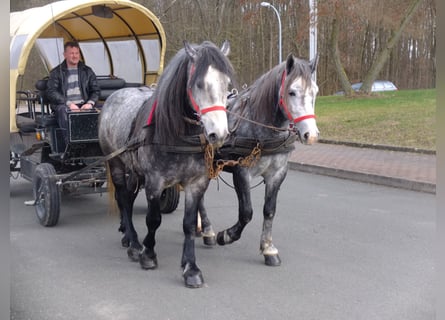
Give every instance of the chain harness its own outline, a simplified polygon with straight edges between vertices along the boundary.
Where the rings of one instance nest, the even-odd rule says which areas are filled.
[[[220,172],[224,169],[225,166],[233,167],[234,166],[239,165],[243,167],[250,167],[254,166],[261,156],[261,151],[260,144],[258,143],[252,150],[250,154],[244,157],[240,157],[236,160],[223,160],[221,159],[214,161],[214,150],[213,145],[207,144],[204,155],[207,168],[208,176],[210,179],[214,179],[218,177]]]

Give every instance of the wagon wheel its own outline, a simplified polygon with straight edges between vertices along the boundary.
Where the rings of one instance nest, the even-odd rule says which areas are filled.
[[[10,151],[10,171],[12,171],[16,168],[19,161],[17,155],[12,151]]]
[[[58,221],[60,212],[61,193],[55,181],[54,176],[56,173],[54,166],[48,163],[42,163],[37,166],[33,180],[33,193],[35,201],[35,208],[38,220],[44,226],[48,227],[56,225]]]
[[[179,185],[174,185],[176,186],[170,187],[168,188],[163,191],[160,200],[160,208],[161,212],[166,214],[171,213],[177,208],[179,202],[180,194],[180,189]]]

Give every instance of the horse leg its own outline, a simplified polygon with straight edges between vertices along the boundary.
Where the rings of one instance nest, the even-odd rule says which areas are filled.
[[[137,194],[132,191],[128,191],[125,187],[125,192],[120,193],[117,196],[117,202],[123,204],[118,206],[121,208],[121,225],[120,230],[123,229],[124,231],[124,235],[121,241],[122,245],[127,247],[127,254],[129,258],[133,261],[139,261],[139,254],[142,249],[142,245],[139,243],[138,236],[136,231],[132,220],[133,212],[133,207]]]
[[[139,242],[137,233],[132,222],[133,208],[134,202],[137,196],[137,192],[133,188],[129,188],[125,180],[125,176],[119,168],[109,166],[112,168],[112,179],[115,189],[115,199],[118,205],[121,219],[119,231],[123,232],[124,235],[121,241],[122,245],[128,248],[127,251],[128,257],[133,261],[139,261],[139,252],[141,251],[142,247]]]
[[[143,242],[144,247],[139,256],[140,265],[144,269],[153,269],[157,268],[158,264],[157,257],[156,253],[154,249],[156,242],[155,238],[156,232],[160,225],[162,220],[161,214],[159,197],[150,198],[146,188],[146,192],[148,207],[146,218],[147,234]]]
[[[233,173],[233,180],[235,189],[238,199],[238,222],[230,228],[223,231],[218,232],[217,239],[217,244],[222,245],[230,244],[240,239],[243,230],[247,224],[251,221],[253,213],[250,194],[250,186],[248,169],[246,168],[235,167]]]
[[[216,245],[216,235],[214,231],[210,221],[208,217],[207,212],[204,205],[204,197],[202,197],[202,198],[199,202],[198,207],[199,213],[198,220],[201,219],[200,227],[199,229],[199,222],[198,224],[198,228],[197,235],[199,234],[203,239],[203,243],[208,246],[212,246]]]
[[[265,194],[265,202],[263,208],[263,224],[261,237],[260,244],[260,251],[263,255],[265,260],[265,264],[269,266],[277,266],[281,265],[281,260],[279,256],[277,248],[273,245],[272,240],[272,228],[273,220],[275,215],[278,192],[281,184],[284,179],[280,177],[280,179],[277,184],[276,178],[271,184],[266,181]]]
[[[183,223],[184,240],[183,247],[183,252],[181,262],[181,266],[183,270],[183,277],[186,288],[199,288],[203,286],[204,282],[201,270],[199,268],[196,263],[195,248],[195,240],[197,221],[198,209],[199,203],[202,199],[203,191],[199,196],[195,193],[194,195],[190,190],[190,188],[185,188],[185,209]]]

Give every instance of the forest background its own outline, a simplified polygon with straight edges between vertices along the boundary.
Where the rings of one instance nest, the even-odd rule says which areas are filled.
[[[320,95],[330,95],[350,84],[372,78],[390,80],[400,89],[436,88],[436,2],[431,0],[317,0],[318,26],[317,52],[320,58],[317,73],[317,82],[320,88]],[[165,30],[167,39],[166,64],[175,53],[183,46],[183,40],[198,43],[208,39],[220,46],[225,39],[231,41],[231,50],[230,59],[236,71],[239,84],[250,84],[262,74],[277,64],[279,59],[278,40],[278,20],[274,12],[269,8],[260,6],[260,0],[133,0],[151,10],[160,20]],[[291,53],[300,58],[309,59],[309,31],[311,20],[308,0],[275,0],[269,2],[279,11],[282,25],[282,52],[283,60]],[[51,0],[10,0],[10,11],[17,11],[54,2]],[[32,72],[44,77],[43,70],[38,70],[39,58],[31,56],[28,65],[36,66]],[[371,71],[377,73],[370,78]]]

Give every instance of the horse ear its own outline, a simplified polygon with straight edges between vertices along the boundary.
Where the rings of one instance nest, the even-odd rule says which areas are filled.
[[[184,40],[184,47],[186,52],[193,61],[195,61],[198,53],[189,43],[188,41]]]
[[[286,74],[289,74],[293,68],[294,66],[294,58],[292,54],[289,54],[286,60]]]
[[[224,56],[228,56],[230,52],[230,42],[227,40],[226,39],[222,45],[221,49],[221,53],[222,52]]]
[[[318,54],[309,62],[310,70],[311,68],[311,73],[314,73],[316,71],[319,59],[319,55]]]

